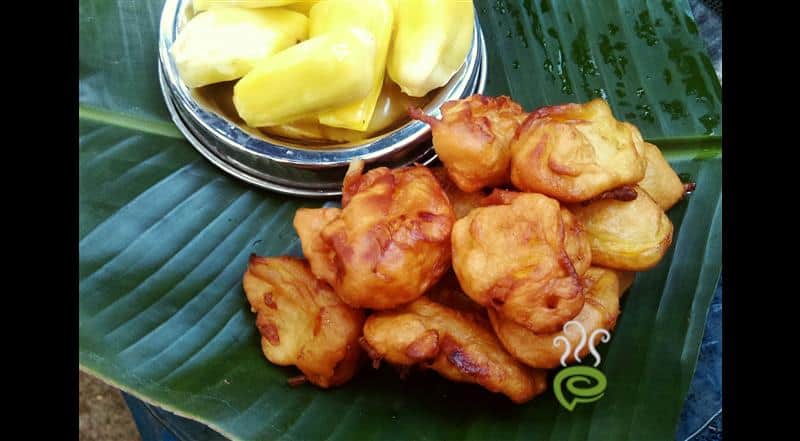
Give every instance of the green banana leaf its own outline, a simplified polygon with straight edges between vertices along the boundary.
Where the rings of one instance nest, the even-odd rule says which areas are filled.
[[[677,171],[697,182],[697,190],[668,213],[675,226],[674,245],[658,267],[639,275],[622,304],[622,314],[610,342],[599,349],[608,386],[601,400],[566,411],[549,391],[526,405],[515,405],[476,386],[451,383],[427,371],[402,380],[390,368],[365,369],[349,384],[326,392],[308,385],[291,389],[285,380],[296,371],[271,365],[261,355],[259,340],[240,282],[249,255],[299,254],[298,241],[290,222],[296,208],[324,203],[277,195],[248,186],[222,173],[196,152],[171,124],[157,83],[157,25],[163,0],[80,0],[80,83],[79,360],[82,369],[144,400],[202,422],[232,439],[306,439],[631,440],[672,439],[694,369],[707,311],[721,268],[721,90],[685,0],[502,0],[476,1],[490,56],[487,95],[509,94],[529,110],[547,104],[583,101],[600,95],[608,100],[617,116],[638,125],[646,138],[659,145]]]

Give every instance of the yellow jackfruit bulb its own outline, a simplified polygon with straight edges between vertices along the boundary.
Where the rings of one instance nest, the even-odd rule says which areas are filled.
[[[269,135],[278,136],[295,140],[301,140],[319,143],[343,143],[362,140],[367,137],[364,133],[336,127],[330,127],[319,123],[316,117],[312,116],[307,118],[293,121],[289,123],[268,127],[263,127],[259,130]],[[324,145],[320,145],[319,148],[324,148]]]
[[[301,0],[286,6],[286,8],[302,13],[307,16],[310,14],[310,10],[321,0]]]
[[[225,8],[216,8],[197,15],[186,24],[171,47],[171,52],[181,78],[191,88],[199,87],[214,83],[233,80],[243,77],[261,61],[273,54],[307,38],[308,26],[308,18],[300,13],[279,8],[265,9]]]
[[[372,118],[366,131],[357,131],[336,127],[332,127],[319,123],[316,117],[295,120],[290,123],[261,128],[261,131],[269,135],[279,136],[291,139],[297,139],[318,142],[350,142],[363,140],[387,129],[407,116],[407,107],[418,107],[424,105],[424,98],[409,97],[401,92],[398,86],[387,78],[383,83],[383,90],[378,98]]]
[[[383,83],[383,88],[377,100],[371,120],[365,134],[370,135],[384,131],[404,119],[408,118],[407,108],[412,107],[419,107],[425,104],[424,98],[418,97],[412,97],[402,93],[397,85],[387,78]]]
[[[371,34],[358,27],[345,30],[327,33],[307,40],[278,53],[264,60],[234,86],[233,100],[238,114],[249,126],[256,127],[273,126],[316,114],[321,111],[341,106],[362,99],[370,92],[374,69],[375,41]]]
[[[387,70],[391,79],[400,86],[402,91],[411,96],[420,97],[437,88],[446,84],[463,64],[471,47],[474,23],[474,9],[472,0],[401,0],[395,2],[395,30],[392,47],[388,56]]]
[[[380,94],[384,77],[386,60],[391,39],[394,13],[390,0],[322,0],[312,8],[309,17],[309,36],[313,37],[337,30],[359,27],[371,33],[376,42],[376,54],[374,60],[374,75],[370,81],[371,91],[363,100],[354,102],[343,107],[320,113],[319,122],[326,125],[360,131],[367,130],[377,101]]]
[[[268,7],[284,6],[302,1],[303,0],[193,0],[193,5],[195,12],[203,11],[214,8],[225,7],[261,8]]]

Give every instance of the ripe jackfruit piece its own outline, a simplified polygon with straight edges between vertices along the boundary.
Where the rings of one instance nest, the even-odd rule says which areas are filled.
[[[405,110],[409,107],[418,107],[424,105],[425,99],[421,98],[410,97],[402,93],[397,85],[387,78],[383,84],[383,90],[378,98],[372,118],[366,131],[357,131],[324,125],[318,122],[316,117],[307,118],[271,127],[265,127],[260,130],[269,135],[280,136],[285,138],[320,142],[331,142],[338,143],[360,141],[368,138],[386,130],[408,116]]]
[[[419,97],[447,83],[463,64],[471,46],[474,23],[474,9],[472,0],[401,0],[395,2],[395,29],[393,45],[388,57],[387,70],[391,79],[400,86],[402,91],[411,96]]]
[[[386,60],[391,39],[394,13],[390,0],[322,0],[312,8],[309,17],[309,36],[313,37],[337,30],[359,27],[371,33],[376,42],[376,54],[374,60],[374,74],[370,81],[371,91],[365,98],[342,107],[320,113],[319,122],[325,125],[360,131],[367,131],[375,106],[381,91],[384,77]]]
[[[233,101],[239,115],[251,127],[273,126],[302,118],[329,109],[339,107],[364,98],[370,92],[373,76],[376,43],[371,34],[358,27],[324,34],[307,40],[265,59],[235,85]]]
[[[370,136],[388,129],[402,120],[408,119],[408,108],[424,106],[426,101],[425,97],[411,97],[402,93],[399,87],[387,77],[384,81],[381,93],[377,100],[373,114],[365,133]]]
[[[282,6],[296,3],[303,0],[193,0],[193,5],[195,12],[205,11],[212,8],[227,7],[261,8],[266,7],[271,7]]]
[[[310,11],[320,0],[301,0],[294,3],[287,5],[286,4],[286,8],[302,13],[307,16],[309,15]]]
[[[259,62],[273,54],[307,38],[308,26],[308,19],[300,13],[279,8],[261,9],[231,8],[216,8],[194,16],[184,27],[170,49],[181,77],[188,87],[195,88],[214,83],[233,80],[243,77]]]
[[[284,124],[268,127],[263,127],[259,129],[267,135],[278,136],[294,140],[306,141],[323,144],[318,147],[324,149],[324,144],[333,143],[343,143],[363,140],[367,137],[361,132],[335,127],[330,127],[319,123],[316,116],[312,116]]]

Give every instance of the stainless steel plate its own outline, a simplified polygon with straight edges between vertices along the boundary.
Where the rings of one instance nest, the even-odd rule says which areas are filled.
[[[175,123],[190,143],[209,160],[224,171],[244,181],[263,188],[286,194],[311,197],[333,197],[341,194],[341,183],[349,162],[359,158],[366,161],[369,168],[380,166],[397,167],[414,163],[428,164],[437,157],[430,143],[430,126],[418,121],[411,121],[387,133],[361,141],[327,146],[323,149],[313,149],[306,145],[264,135],[238,125],[197,100],[181,80],[169,50],[191,11],[191,0],[167,0],[162,11],[159,41],[159,77],[165,101]],[[440,107],[444,102],[484,92],[486,77],[486,46],[476,12],[472,46],[462,67],[425,107],[425,113],[440,117]]]

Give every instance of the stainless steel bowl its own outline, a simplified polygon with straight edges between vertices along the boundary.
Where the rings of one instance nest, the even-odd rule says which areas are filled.
[[[416,163],[429,164],[437,157],[430,143],[430,126],[418,121],[411,121],[389,132],[361,141],[337,144],[320,149],[311,148],[306,144],[268,136],[237,124],[197,100],[190,89],[182,82],[169,50],[182,27],[191,15],[191,0],[167,0],[162,10],[159,41],[159,78],[165,101],[175,124],[193,146],[210,161],[226,172],[242,180],[263,188],[286,194],[311,197],[328,197],[340,195],[343,177],[350,161],[359,158],[366,161],[368,168],[380,166],[395,167]],[[476,12],[472,46],[463,66],[424,108],[426,113],[439,117],[441,105],[446,101],[464,98],[484,90],[487,69],[486,46]]]

